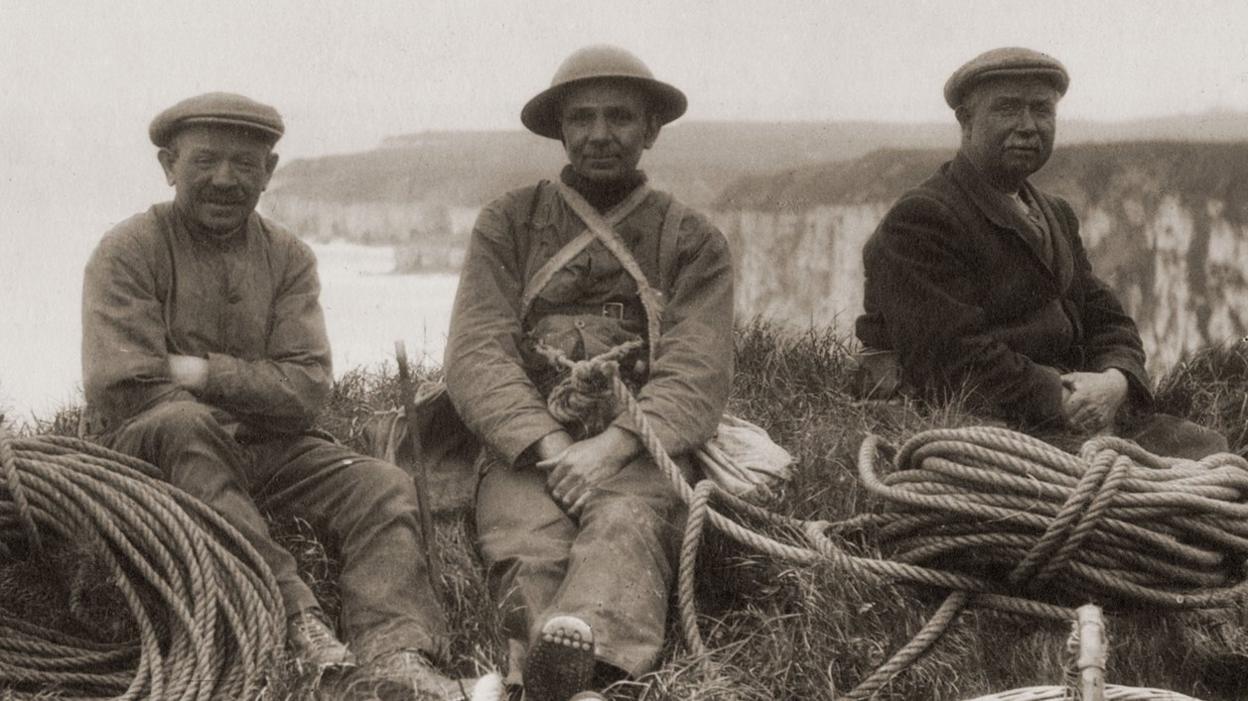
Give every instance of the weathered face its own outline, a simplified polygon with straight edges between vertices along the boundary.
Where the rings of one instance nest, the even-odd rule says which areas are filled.
[[[572,168],[580,175],[593,181],[608,182],[621,179],[635,170],[644,151],[652,146],[659,132],[658,120],[648,116],[643,91],[637,87],[617,81],[599,81],[574,86],[563,100],[561,115],[562,140]]]
[[[266,141],[246,131],[213,127],[189,127],[178,133],[167,148],[162,148],[158,155],[169,184],[175,187],[175,206],[196,225],[216,233],[230,233],[240,228],[254,209],[279,159]]]
[[[1036,77],[989,80],[976,87],[962,108],[962,152],[989,178],[1011,186],[1016,186],[1046,163],[1052,152],[1056,128],[1056,107],[1060,94],[1049,82]]]

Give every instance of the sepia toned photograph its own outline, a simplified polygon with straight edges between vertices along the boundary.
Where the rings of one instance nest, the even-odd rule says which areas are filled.
[[[0,699],[351,701],[1239,701],[1248,697],[1248,7],[1237,0],[840,0],[220,1],[0,2]]]

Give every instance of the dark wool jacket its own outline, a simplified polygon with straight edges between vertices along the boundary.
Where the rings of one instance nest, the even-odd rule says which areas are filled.
[[[867,347],[897,351],[905,380],[914,387],[937,393],[967,389],[988,411],[1034,424],[1061,421],[1062,372],[1119,369],[1128,375],[1132,408],[1147,409],[1152,401],[1141,341],[1135,324],[1106,285],[1094,276],[1078,233],[1078,220],[1067,202],[1024,184],[1031,201],[1038,203],[1052,236],[1053,258],[1048,264],[1023,234],[1028,224],[1001,193],[996,192],[961,154],[921,185],[905,193],[892,207],[864,247],[865,284],[864,313],[856,322],[856,335]]]

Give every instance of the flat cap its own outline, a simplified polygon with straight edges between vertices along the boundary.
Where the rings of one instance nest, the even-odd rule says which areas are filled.
[[[276,143],[284,133],[284,122],[276,109],[241,95],[219,92],[212,92],[188,98],[164,110],[153,119],[149,128],[149,136],[155,145],[164,147],[177,132],[189,126],[200,125],[230,126],[251,131],[272,143]]]
[[[526,128],[538,135],[554,139],[561,139],[560,112],[565,95],[573,85],[587,81],[600,80],[622,81],[637,86],[645,93],[650,108],[662,124],[667,124],[683,115],[687,107],[687,99],[683,92],[671,85],[655,79],[647,65],[637,57],[623,48],[610,45],[591,45],[578,50],[565,59],[556,71],[549,87],[528,101],[522,109],[521,120]]]
[[[944,97],[950,107],[956,109],[962,102],[974,86],[985,79],[1009,76],[1037,76],[1048,80],[1060,95],[1064,95],[1069,85],[1069,75],[1061,62],[1046,54],[1022,47],[1002,47],[984,52],[964,64],[951,75],[944,87]]]

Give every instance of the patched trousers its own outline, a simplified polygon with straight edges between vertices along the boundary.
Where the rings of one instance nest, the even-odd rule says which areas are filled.
[[[304,519],[337,550],[341,564],[341,627],[344,638],[362,661],[397,648],[414,648],[439,656],[445,645],[445,620],[428,575],[419,525],[417,497],[410,477],[395,465],[363,456],[326,440],[309,436],[278,437],[242,445],[216,419],[207,405],[183,400],[157,405],[100,439],[106,446],[156,464],[169,482],[211,506],[244,535],[274,572],[288,615],[318,605],[313,593],[298,575],[294,556],[272,539],[261,511]]]
[[[574,615],[588,622],[594,635],[597,658],[636,677],[652,669],[662,648],[668,605],[686,513],[685,506],[657,465],[647,458],[634,460],[613,477],[596,486],[578,518],[568,516],[546,490],[546,473],[531,465],[514,467],[484,456],[483,475],[478,487],[476,513],[480,550],[487,564],[490,588],[502,608],[504,629],[511,647],[511,681],[517,681],[525,652],[545,621],[555,615]]]

